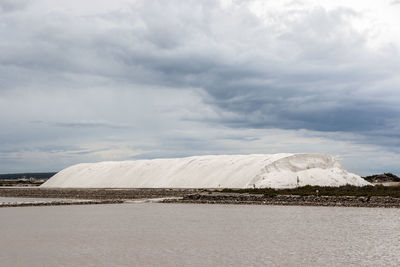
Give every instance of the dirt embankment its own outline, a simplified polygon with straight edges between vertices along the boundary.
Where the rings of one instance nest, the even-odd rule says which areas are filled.
[[[196,203],[219,204],[244,204],[267,205],[286,205],[309,206],[330,206],[353,207],[375,207],[396,208],[400,208],[400,198],[377,196],[366,197],[354,196],[309,196],[287,195],[267,196],[260,194],[248,194],[226,193],[218,193],[214,192],[210,194],[199,193],[187,195],[180,199],[176,199],[164,200],[164,203]]]
[[[326,196],[306,195],[302,196],[298,195],[274,195],[243,193],[221,192],[217,190],[209,189],[76,189],[42,188],[33,187],[27,188],[7,187],[9,188],[0,188],[0,197],[17,197],[40,198],[79,199],[105,201],[101,203],[120,203],[124,200],[160,198],[168,198],[175,197],[175,199],[165,199],[162,203],[192,203],[223,204],[242,204],[265,205],[287,205],[310,206],[331,206],[354,207],[373,207],[400,208],[400,198],[387,196]]]
[[[42,198],[85,199],[109,200],[120,199],[141,199],[152,198],[175,197],[180,197],[206,190],[198,189],[135,189],[137,188],[129,189],[87,189],[65,188],[51,188],[29,187],[0,187],[0,197],[15,197],[38,198]]]

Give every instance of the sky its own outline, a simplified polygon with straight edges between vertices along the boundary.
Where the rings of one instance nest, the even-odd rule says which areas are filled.
[[[279,1],[213,0],[148,0],[144,1],[116,0],[112,1],[98,0],[0,0],[0,173],[44,171],[58,171],[75,163],[103,161],[177,157],[212,154],[293,153],[329,153],[339,158],[346,169],[361,175],[386,172],[400,173],[400,27],[399,22],[400,0]]]

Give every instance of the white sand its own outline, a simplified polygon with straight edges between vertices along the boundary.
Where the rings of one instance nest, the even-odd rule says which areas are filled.
[[[299,179],[299,186],[310,185],[330,186],[351,185],[362,186],[370,184],[359,176],[348,172],[343,169],[338,161],[329,155],[321,154],[282,154],[225,155],[196,156],[184,158],[141,160],[113,162],[86,163],[74,165],[63,170],[44,183],[41,187],[88,188],[249,188],[253,187],[262,188],[266,187],[277,188],[289,188],[296,187]]]

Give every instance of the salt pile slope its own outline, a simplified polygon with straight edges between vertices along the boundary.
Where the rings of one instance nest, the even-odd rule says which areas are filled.
[[[321,154],[256,154],[252,155],[225,155],[197,156],[184,158],[141,160],[114,162],[87,163],[74,165],[63,170],[44,183],[41,187],[88,188],[250,188],[254,187],[261,188],[291,188],[296,187],[299,180],[299,186],[310,185],[330,186],[351,185],[362,186],[370,184],[358,175],[349,173],[342,168],[339,162],[329,155]]]

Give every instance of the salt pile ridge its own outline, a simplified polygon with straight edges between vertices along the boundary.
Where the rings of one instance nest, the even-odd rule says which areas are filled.
[[[85,163],[74,165],[63,170],[44,183],[41,187],[88,188],[250,188],[254,187],[261,188],[291,188],[296,187],[299,180],[299,186],[310,185],[330,186],[351,185],[362,186],[370,184],[357,175],[345,171],[337,160],[330,155],[322,154],[282,154],[225,155],[198,156],[183,158],[124,161],[114,162]]]

